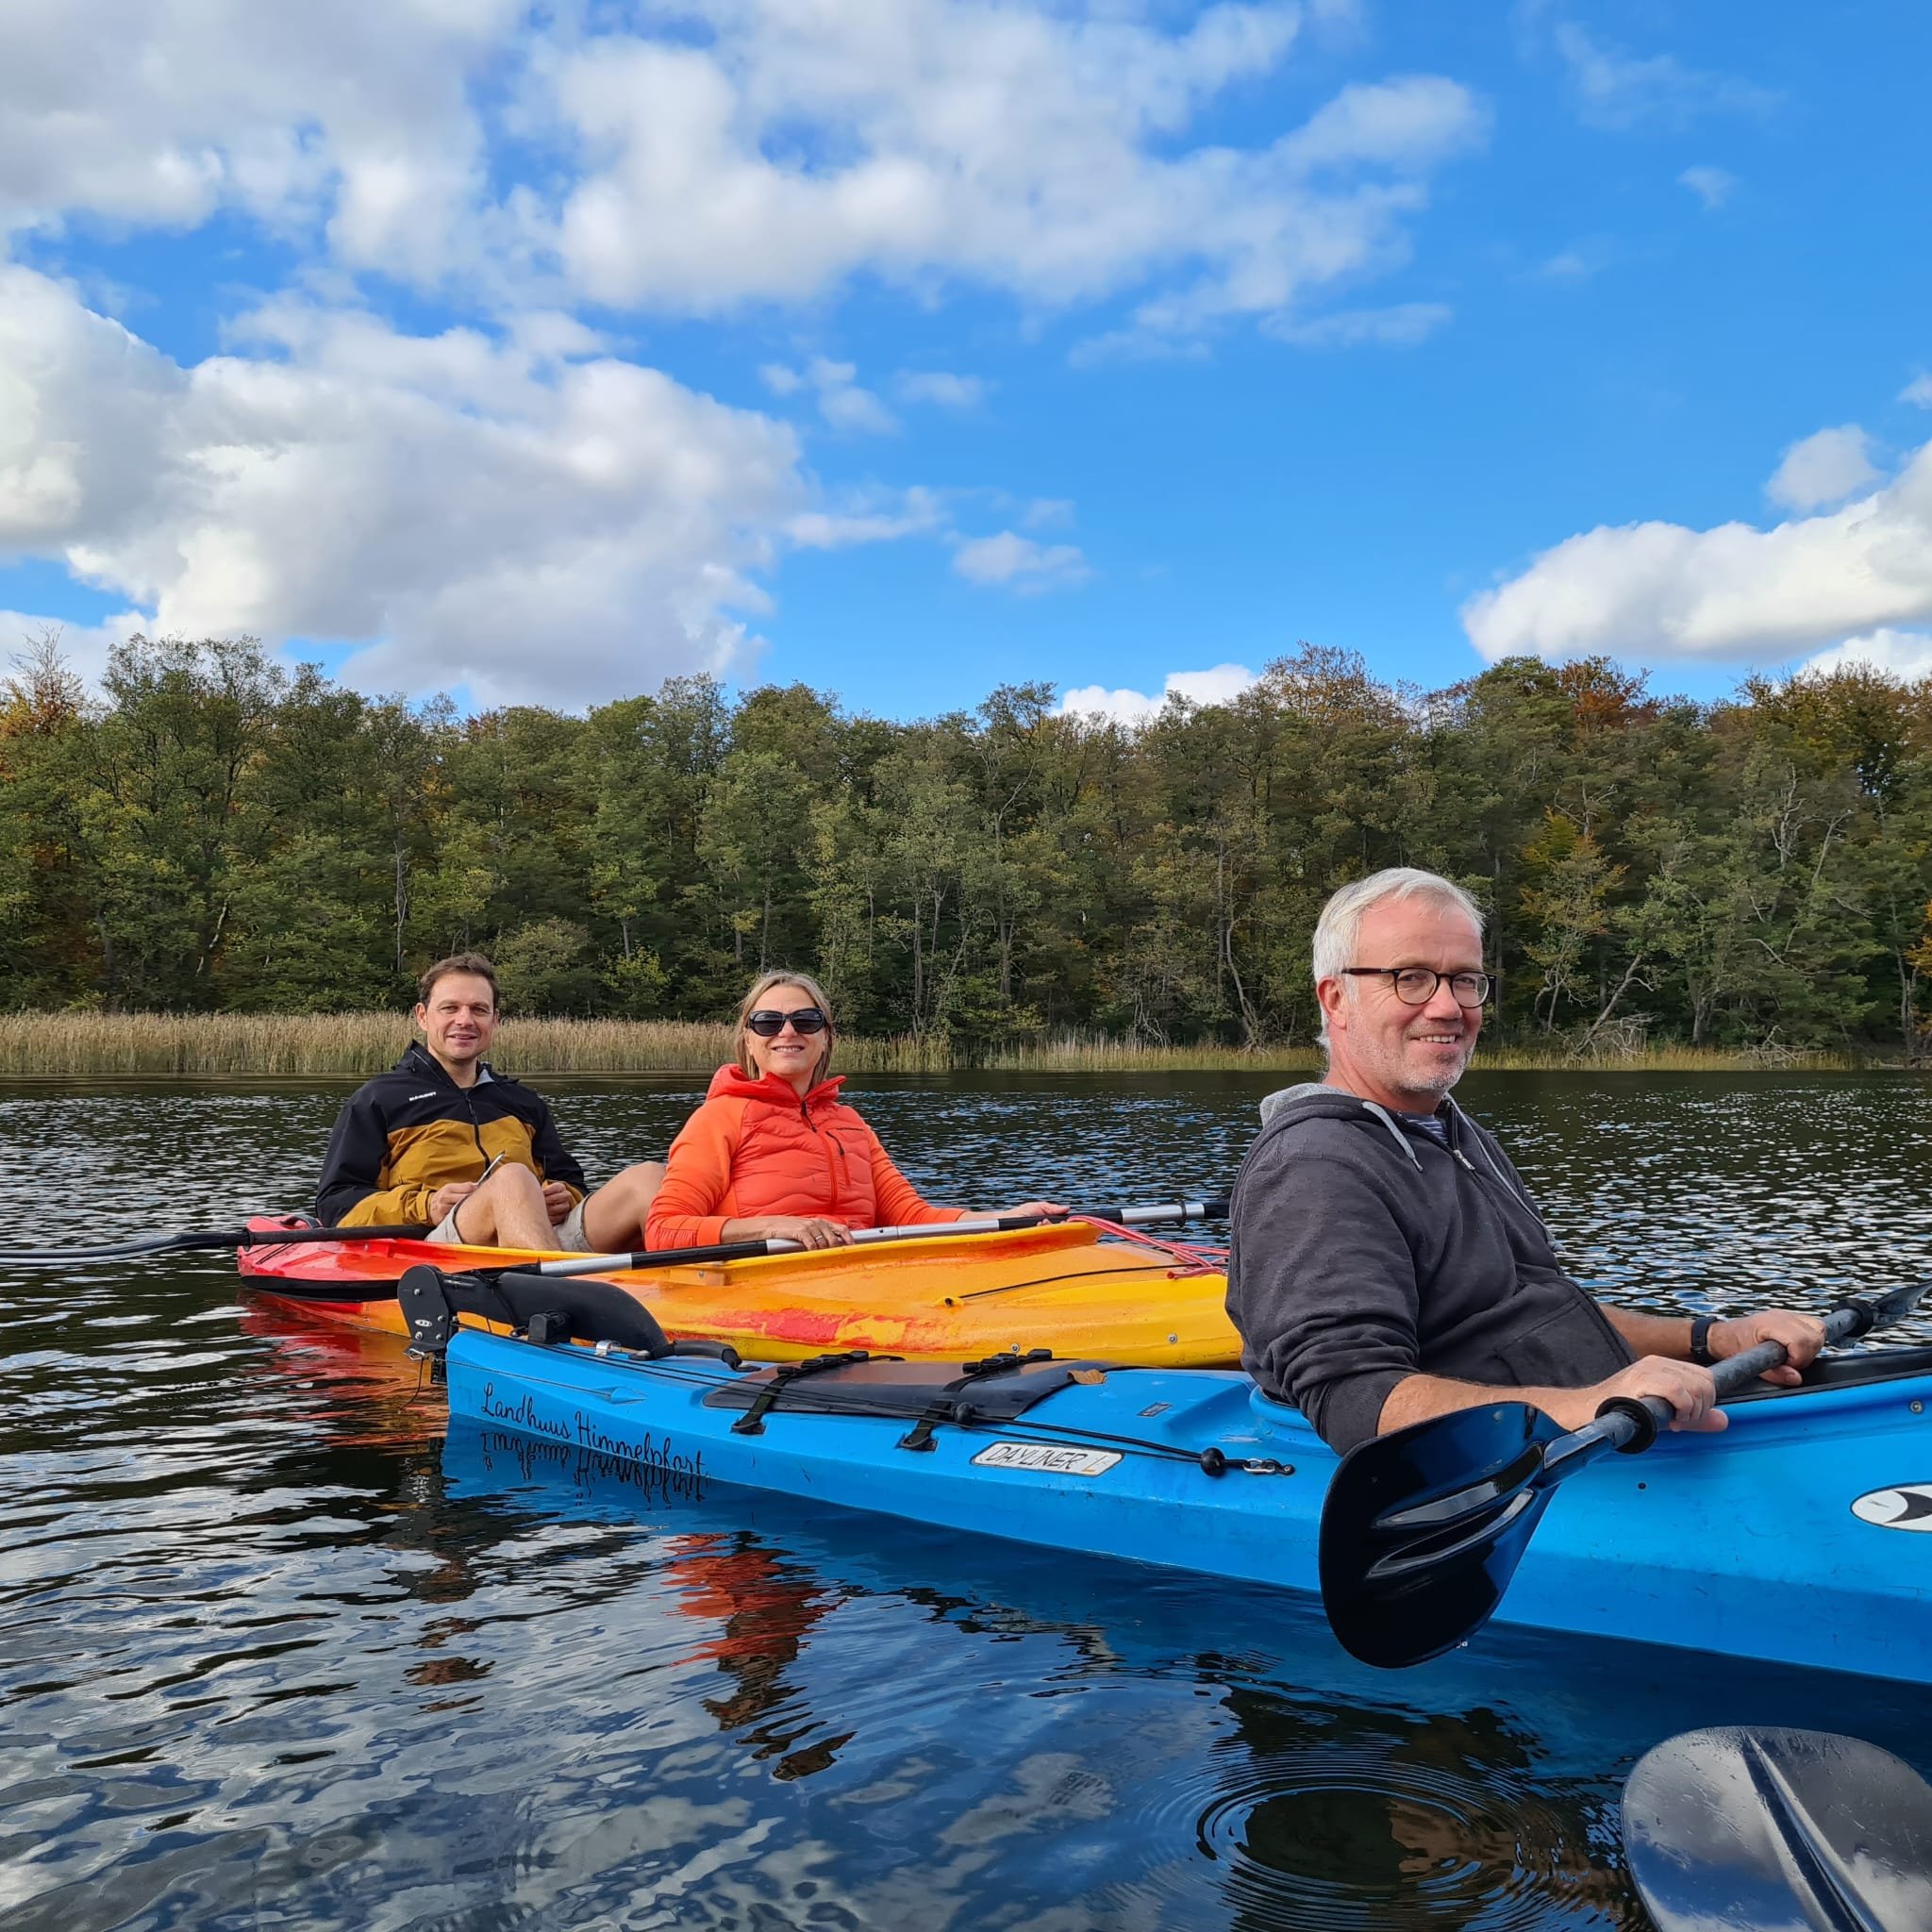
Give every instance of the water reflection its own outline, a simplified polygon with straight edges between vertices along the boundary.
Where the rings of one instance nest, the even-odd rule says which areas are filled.
[[[1421,1674],[1391,1679],[1349,1663],[1307,1605],[712,1489],[511,1440],[441,1441],[441,1404],[393,1340],[317,1329],[242,1302],[226,1258],[182,1257],[147,1266],[0,1273],[0,1918],[22,1928],[564,1925],[1180,1927],[1637,1924],[1607,1818],[1621,1774],[1656,1740],[1693,1724],[1779,1723],[1861,1733],[1923,1765],[1932,1701],[1923,1694],[1496,1631]],[[1470,1095],[1521,1154],[1582,1272],[1662,1303],[1773,1290],[1800,1299],[1924,1271],[1932,1208],[1923,1190],[1932,1109],[1916,1081],[1581,1082],[1509,1076]],[[266,1091],[0,1089],[0,1164],[33,1206],[35,1242],[235,1221],[247,1208],[301,1206],[341,1088]],[[1263,1078],[867,1084],[863,1104],[917,1182],[936,1195],[985,1201],[1082,1188],[1144,1197],[1224,1183],[1250,1137]],[[690,1082],[557,1086],[565,1130],[599,1172],[661,1144],[698,1094]]]

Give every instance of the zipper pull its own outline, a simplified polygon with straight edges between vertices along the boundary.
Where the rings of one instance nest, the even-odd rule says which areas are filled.
[[[1477,1170],[1462,1152],[1459,1147],[1451,1147],[1450,1151],[1454,1157],[1465,1169],[1473,1174],[1476,1174]]]

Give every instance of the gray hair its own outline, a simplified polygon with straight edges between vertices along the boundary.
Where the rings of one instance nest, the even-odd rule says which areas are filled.
[[[1353,962],[1362,918],[1374,907],[1386,902],[1420,898],[1457,909],[1468,917],[1480,939],[1485,928],[1482,912],[1469,893],[1445,877],[1416,867],[1388,868],[1340,888],[1323,907],[1314,932],[1310,950],[1314,981],[1336,976]],[[1320,1035],[1323,1045],[1327,1045],[1327,1026],[1324,1013]]]

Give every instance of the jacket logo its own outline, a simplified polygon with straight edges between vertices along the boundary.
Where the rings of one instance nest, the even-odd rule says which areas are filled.
[[[436,1091],[432,1090],[408,1096],[405,1105],[417,1101],[430,1099],[438,1097]]]

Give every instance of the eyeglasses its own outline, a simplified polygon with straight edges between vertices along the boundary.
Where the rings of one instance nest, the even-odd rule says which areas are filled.
[[[1386,968],[1355,968],[1341,969],[1344,976],[1386,976],[1391,981],[1396,996],[1404,1003],[1417,1008],[1428,1004],[1445,979],[1457,1004],[1465,1008],[1480,1007],[1487,997],[1492,985],[1491,975],[1483,972],[1461,972],[1444,974],[1422,967]]]
[[[744,1024],[750,1032],[763,1039],[775,1039],[789,1024],[802,1037],[814,1036],[829,1026],[828,1016],[815,1006],[792,1010],[759,1009],[750,1014]]]

